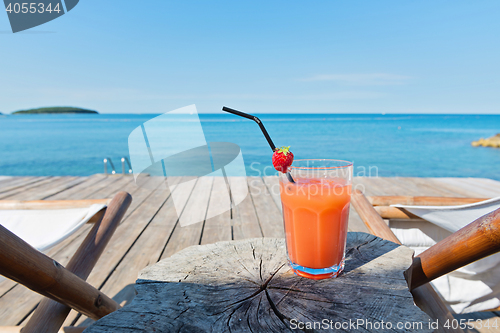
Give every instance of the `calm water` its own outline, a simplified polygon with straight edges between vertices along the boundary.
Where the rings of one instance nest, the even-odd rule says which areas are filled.
[[[379,176],[414,176],[485,177],[500,180],[500,149],[471,147],[471,141],[500,133],[500,115],[342,115],[259,115],[277,146],[290,146],[296,158],[333,158],[354,161],[355,174],[375,176],[377,171]],[[128,136],[133,129],[157,115],[105,115],[40,115],[0,116],[0,175],[89,175],[103,172],[103,157],[110,157],[121,173],[120,157],[128,155]],[[242,150],[248,175],[257,175],[265,170],[266,175],[274,174],[271,165],[271,150],[255,123],[232,115],[200,115],[207,141],[226,141],[238,144]]]

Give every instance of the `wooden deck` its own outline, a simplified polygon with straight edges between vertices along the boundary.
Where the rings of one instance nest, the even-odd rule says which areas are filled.
[[[135,293],[133,285],[140,270],[191,245],[211,243],[224,240],[233,240],[258,237],[284,237],[277,177],[257,177],[241,178],[240,187],[248,187],[249,193],[246,199],[231,211],[200,223],[181,228],[170,194],[160,186],[157,179],[151,178],[146,187],[137,187],[130,176],[114,176],[95,175],[88,177],[0,177],[0,200],[31,200],[98,199],[109,198],[122,189],[132,194],[133,202],[125,217],[87,281],[124,305]],[[369,195],[420,195],[474,197],[489,197],[500,196],[500,182],[488,179],[469,178],[368,178],[354,178],[354,186]],[[0,326],[24,325],[42,297],[9,280],[0,281]],[[184,207],[182,214],[200,214],[204,216],[216,203],[209,199],[220,191],[212,179],[199,179],[192,187],[175,194],[181,196]],[[63,265],[67,263],[91,227],[87,225],[47,253]],[[355,211],[351,207],[349,231],[368,231]],[[87,326],[90,320],[72,311],[64,326]],[[494,318],[500,314],[492,312],[459,316],[459,318]],[[196,191],[200,188],[211,188],[209,196],[206,191]],[[498,331],[481,329],[481,333]]]

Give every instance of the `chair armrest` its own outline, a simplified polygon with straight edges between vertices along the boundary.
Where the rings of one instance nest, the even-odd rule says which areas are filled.
[[[435,332],[441,332],[464,333],[459,327],[455,329],[451,328],[445,329],[442,325],[447,322],[451,322],[454,318],[450,312],[443,303],[439,296],[429,284],[425,284],[420,287],[413,290],[410,289],[415,301],[416,305],[434,319],[439,321],[439,328]],[[393,241],[398,244],[401,244],[392,231],[384,221],[361,191],[355,190],[352,196],[352,200],[354,207],[365,224],[372,234],[385,239]]]
[[[351,200],[355,209],[367,227],[371,234],[376,236],[396,243],[401,244],[400,242],[394,234],[380,216],[375,210],[372,205],[360,190],[353,191]]]
[[[111,201],[105,211],[104,216],[100,215],[100,218],[91,230],[76,252],[66,267],[70,271],[85,280],[88,276],[120,223],[132,200],[131,195],[125,192],[119,192]],[[44,299],[37,308],[25,327],[23,333],[55,332],[61,327],[70,311],[70,308],[51,299]]]
[[[394,204],[411,205],[434,206],[444,206],[459,205],[470,204],[490,199],[488,198],[470,198],[448,197],[422,196],[368,196],[367,198],[370,203],[374,206],[389,206]]]
[[[382,219],[417,219],[422,220],[420,217],[413,214],[409,212],[404,209],[395,207],[387,206],[375,206],[374,209]]]
[[[0,200],[0,210],[49,210],[62,209],[81,208],[85,208],[90,206],[94,204],[108,204],[110,200],[108,199],[89,199],[87,200],[54,200],[50,201],[44,200],[24,201],[20,200]]]
[[[55,300],[79,311],[94,319],[98,319],[114,311],[120,307],[117,303],[65,268],[55,261],[35,249],[7,229],[0,225],[0,274],[22,284],[28,288],[38,293]]]
[[[431,247],[414,258],[412,266],[404,273],[411,290],[445,274],[485,257],[500,251],[500,208],[490,213],[479,218]]]

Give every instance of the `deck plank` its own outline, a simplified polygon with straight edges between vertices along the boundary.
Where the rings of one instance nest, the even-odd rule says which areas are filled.
[[[231,200],[229,196],[228,189],[225,179],[222,177],[215,177],[213,183],[212,190],[210,196],[211,200],[209,202],[207,212],[207,216],[212,216],[213,217],[206,219],[203,229],[201,241],[201,245],[214,243],[220,241],[227,241],[232,239]],[[222,210],[228,209],[220,214],[214,216],[217,212],[224,211]]]
[[[3,289],[14,284],[0,299],[0,326],[6,326],[17,325],[23,321],[31,313],[43,296],[35,293],[21,285],[15,283],[7,279],[1,283]],[[52,257],[63,265],[66,265],[70,257],[76,250],[83,239],[91,228],[89,225],[85,225],[73,235],[62,243],[50,250],[53,251],[61,250],[55,254],[48,252]],[[91,196],[96,196],[99,191],[105,191],[109,189],[105,185],[99,188],[95,187],[88,189],[85,194],[79,198],[85,199]],[[116,179],[112,178],[107,178],[102,181],[108,185],[120,180],[118,177]],[[8,305],[13,303],[13,307]]]
[[[282,208],[280,192],[279,177],[277,176],[266,176],[262,177],[265,184],[271,196],[279,210],[282,212]]]
[[[33,191],[37,191],[39,187],[42,187],[57,181],[62,177],[56,176],[54,177],[47,177],[39,181],[35,181],[23,186],[14,188],[14,189],[6,191],[0,194],[0,199],[4,200],[5,199],[10,199],[14,196],[19,196],[24,199],[21,200],[29,200],[29,194]]]
[[[351,203],[349,213],[348,227],[348,231],[355,232],[364,232],[369,233],[368,229],[363,222],[354,208]],[[352,183],[352,189],[353,191],[357,189],[364,193],[366,191],[366,187],[363,182],[365,177],[354,177]]]
[[[126,182],[125,186],[119,189],[121,191],[125,191],[131,194],[133,199],[132,202],[124,216],[120,225],[118,228],[122,228],[122,225],[132,213],[146,201],[152,193],[154,191],[163,184],[163,179],[160,179],[152,177],[146,181],[143,187],[138,187],[131,177],[124,180]],[[114,195],[117,191],[117,189],[109,186],[105,191],[101,191],[93,195],[94,199],[108,198]],[[76,320],[79,315],[77,312],[72,310],[65,323],[64,326],[70,326],[73,321]],[[75,243],[79,245],[89,231],[85,231],[80,237],[80,240],[76,240]],[[76,250],[77,246],[69,249],[63,249],[72,255]],[[95,287],[99,287],[98,285],[94,285]],[[114,240],[111,238],[110,242]]]
[[[424,178],[412,177],[410,178],[406,178],[407,181],[416,184],[419,189],[421,189],[421,193],[427,193],[427,190],[434,192],[436,196],[456,197],[459,193],[455,190],[441,185],[443,184],[436,183],[434,178]],[[440,186],[436,186],[439,184]]]
[[[161,257],[162,259],[168,257],[189,246],[200,244],[203,226],[203,222],[200,222],[184,226],[181,226],[181,221],[183,220],[187,222],[192,219],[199,220],[205,220],[208,205],[213,182],[213,177],[201,177],[195,183],[189,182],[195,185],[179,217],[179,221],[176,225]],[[190,188],[184,185],[180,188],[184,190],[182,199],[188,194]],[[175,195],[175,200],[179,200],[177,192]],[[178,191],[177,187],[174,191]]]
[[[13,177],[12,179],[4,181],[0,184],[0,194],[3,194],[4,192],[11,191],[17,189],[23,188],[26,186],[43,180],[48,178],[50,177],[35,177],[32,176],[28,177]]]
[[[394,185],[389,192],[388,190],[384,195],[408,195],[408,188],[411,187],[416,186],[417,193],[412,191],[410,195],[423,195],[432,196],[443,195],[443,190],[437,187],[432,186],[427,182],[423,187],[421,183],[417,182],[412,178],[404,178],[397,182],[394,182]],[[458,196],[449,190],[444,192],[450,196]],[[385,181],[390,181],[390,179],[386,179]]]
[[[35,188],[29,192],[29,197],[23,192],[18,193],[9,197],[9,200],[42,200],[47,198],[51,196],[64,191],[81,183],[86,181],[88,177],[68,177],[66,176],[47,184]]]
[[[70,236],[70,237],[47,252],[47,255],[51,256],[51,257],[55,254],[57,250],[67,245],[72,243],[80,234],[86,234],[90,230],[91,226],[84,226],[74,234]],[[0,282],[0,297],[2,296],[14,287],[17,283],[8,279]],[[83,196],[74,197],[69,195],[66,199],[70,200],[73,199],[87,199],[87,197]],[[44,179],[48,177],[46,177],[39,177]],[[87,178],[87,182],[89,181]]]
[[[475,191],[464,189],[462,182],[463,178],[454,178],[453,181],[445,181],[445,178],[428,178],[426,179],[428,186],[435,188],[437,187],[443,190],[447,190],[454,194],[451,196],[460,197],[486,197],[480,190],[475,190]]]
[[[348,230],[350,232],[364,232],[369,233],[369,231],[365,224],[363,222],[354,208],[351,203],[349,211]]]
[[[243,194],[248,191],[248,196],[230,211],[190,226],[180,227],[172,196],[162,187],[160,178],[148,180],[149,187],[136,187],[132,177],[94,175],[86,178],[64,177],[12,177],[0,180],[0,197],[24,200],[45,199],[52,200],[109,198],[122,189],[133,195],[132,204],[89,278],[89,282],[120,302],[130,296],[134,289],[132,285],[141,269],[190,245],[211,243],[222,240],[262,237],[284,237],[278,177],[230,177],[231,191]],[[366,195],[424,195],[472,197],[490,197],[500,195],[500,182],[488,179],[474,178],[425,178],[407,177],[383,178],[355,177],[353,181],[353,188],[363,189]],[[176,194],[176,204],[181,203],[181,217],[205,217],[209,211],[220,208],[217,201],[211,198],[220,198],[226,191],[225,183],[212,179],[203,181],[199,179],[186,188],[171,186]],[[25,323],[41,296],[9,280],[0,283],[0,326]],[[91,227],[85,226],[79,231],[47,253],[62,264],[66,264]],[[349,221],[349,231],[368,231],[352,206]],[[86,317],[72,311],[65,324],[87,325]],[[470,314],[473,319],[482,318],[476,314]],[[496,313],[486,314],[498,318]]]
[[[126,182],[130,181],[128,177],[124,178],[115,176],[106,176],[91,186],[87,186],[72,195],[72,197],[77,198],[81,198],[83,197],[91,199],[101,199],[100,193],[109,193],[109,188],[114,188],[114,193],[116,192],[115,185],[125,181]],[[67,194],[64,195],[64,197],[61,197],[57,194],[50,198],[50,200],[64,200],[68,197],[68,193],[74,189],[69,189]],[[62,196],[64,192],[62,192],[61,195]],[[108,194],[108,197],[112,195]]]
[[[157,191],[163,191],[168,197],[163,205],[158,206],[159,209],[142,231],[129,249],[124,253],[122,258],[116,263],[116,267],[108,272],[108,275],[102,274],[101,278],[102,282],[100,288],[105,294],[110,296],[116,301],[122,305],[131,300],[135,294],[127,291],[133,290],[133,285],[138,275],[140,270],[149,265],[156,263],[160,258],[163,249],[174,227],[177,222],[178,218],[171,195],[168,190],[159,188]],[[73,311],[67,319],[65,325],[69,325],[74,322],[75,326],[87,326],[94,321],[92,320]],[[119,228],[129,228],[131,223],[135,223],[133,219],[127,219]],[[180,179],[178,178],[170,182],[170,185],[175,185]],[[110,265],[114,262],[107,261],[106,264]]]
[[[435,179],[430,179],[429,182],[433,182],[437,184],[443,188],[445,188],[453,192],[465,197],[491,197],[495,195],[492,193],[485,193],[479,188],[473,185],[463,182],[463,178],[437,178]]]
[[[495,189],[499,189],[500,187],[500,181],[495,180],[486,178],[471,178],[476,180],[478,180],[477,181],[486,185],[494,187]]]
[[[114,181],[118,180],[118,177],[109,177],[102,174],[97,174],[89,177],[83,182],[73,187],[64,190],[64,191],[50,195],[44,200],[77,200],[81,198],[93,190],[102,188],[101,183],[107,180],[104,185],[108,185]]]
[[[500,195],[500,186],[497,185],[499,184],[489,184],[484,182],[480,179],[468,178],[464,178],[460,179],[460,185],[466,184],[469,186],[471,186],[481,193],[488,197],[496,197]]]
[[[354,184],[353,184],[356,189],[360,189],[365,195],[373,196],[371,195],[384,195],[382,194],[386,192],[383,189],[383,187],[377,179],[378,178],[370,177],[359,177],[354,179]]]
[[[12,281],[8,280],[0,283],[0,288],[4,289],[14,285],[0,300],[0,325],[15,325],[24,321],[25,316],[31,313],[36,305],[43,297]],[[90,230],[92,225],[85,225],[67,239],[47,252],[48,255],[63,265],[66,265]],[[103,179],[108,186],[103,186],[99,188],[94,187],[87,190],[83,197],[81,192],[78,194],[80,199],[99,199],[111,197],[126,183],[130,183],[131,177],[126,178],[116,177]],[[15,299],[19,304],[16,308],[18,314],[13,314],[9,312],[5,313],[1,311],[4,298],[8,301],[10,299]]]
[[[251,195],[249,194],[247,179],[244,177],[231,177],[230,181],[232,192],[238,192],[237,196],[243,196],[245,192],[247,194],[244,200],[234,207],[233,212],[233,240],[239,240],[243,239],[263,237],[263,235],[255,209]]]
[[[130,193],[134,193],[135,185],[130,184],[130,178],[125,178],[123,179],[107,179],[108,186],[100,187],[91,187],[86,190],[88,191],[80,191],[77,193],[72,193],[66,197],[66,200],[89,199],[102,199],[111,198],[118,190],[123,189],[129,191]],[[67,256],[72,256],[77,247],[81,242],[91,228],[91,225],[85,225],[67,239],[53,248],[46,252],[47,255],[57,260],[61,260],[61,265],[66,259],[70,260],[66,256],[62,256],[61,251],[66,251]],[[64,248],[69,245],[72,245],[73,250]],[[72,243],[76,240],[76,245]],[[130,204],[132,208],[134,203]]]
[[[359,190],[366,195],[375,195],[373,191],[378,189],[380,185],[371,181],[372,177],[353,177],[352,188],[354,190]],[[369,233],[369,231],[357,212],[351,204],[350,207],[349,214],[348,231],[359,232],[364,232]]]
[[[135,184],[131,183],[131,178],[120,178],[116,179],[110,178],[108,179],[102,179],[107,186],[93,187],[86,188],[86,191],[80,191],[68,196],[66,200],[79,199],[101,199],[112,198],[118,191],[123,190],[133,193],[136,189]],[[60,244],[49,250],[46,254],[51,257],[57,260],[61,260],[61,265],[72,256],[77,247],[86,236],[92,226],[90,225],[86,225]],[[62,256],[61,251],[65,251],[68,255]],[[66,245],[71,245],[71,249],[65,249]],[[132,202],[131,207],[134,207],[134,202]],[[77,245],[73,244],[74,239],[75,240]],[[131,208],[127,212],[128,214]]]
[[[47,252],[47,255],[51,256],[51,257],[55,255],[56,251],[64,247],[68,244],[70,244],[82,234],[87,234],[91,227],[87,225],[84,226],[74,234],[70,236],[70,237]],[[0,297],[4,295],[11,290],[12,290],[17,283],[13,281],[9,280],[5,280],[0,283]],[[79,193],[78,196],[69,196],[65,198],[69,200],[74,199],[87,199],[88,195],[99,190],[98,188],[91,188],[91,192],[87,191],[87,193]],[[20,197],[21,200],[29,200],[30,193],[27,193],[27,197]],[[61,258],[61,264],[65,265],[64,264],[64,259]],[[43,179],[47,179],[49,177],[38,177]]]
[[[60,264],[69,260],[74,253],[81,242],[85,238],[92,226],[90,225],[86,225],[71,236],[73,240],[69,239],[50,250],[45,254],[57,260],[61,260]],[[113,182],[107,186],[93,193],[87,195],[84,199],[102,199],[111,198],[118,192],[122,190],[130,193],[135,196],[140,189],[136,187],[131,177],[124,177],[117,180],[112,180]],[[123,219],[125,219],[137,205],[137,200],[133,201]],[[64,255],[62,251],[67,254]],[[69,245],[69,248],[65,247]]]
[[[0,176],[0,187],[2,183],[8,180],[10,180],[15,176]]]
[[[17,186],[22,186],[23,182],[25,184],[31,181],[35,181],[40,177],[30,176],[14,176],[12,177],[5,178],[1,180],[0,181],[0,193],[5,192],[3,191],[9,190]],[[17,185],[20,184],[22,185]]]
[[[118,227],[105,250],[87,280],[87,282],[99,289],[103,287],[110,276],[134,245],[140,236],[148,226],[171,194],[165,186],[159,186],[149,194],[131,214],[126,217]],[[81,318],[79,313],[72,311],[66,320],[64,325],[69,325]]]
[[[264,237],[284,237],[284,235],[282,215],[276,203],[269,192],[261,177],[248,177],[248,181],[249,191],[253,201],[261,229],[263,233]]]

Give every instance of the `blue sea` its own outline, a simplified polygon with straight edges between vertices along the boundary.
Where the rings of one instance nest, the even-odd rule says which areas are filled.
[[[500,132],[500,115],[408,115],[388,114],[384,115],[362,114],[293,114],[289,115],[267,114],[259,115],[277,146],[290,146],[296,158],[328,158],[354,161],[354,175],[365,176],[473,177],[483,177],[500,180],[500,149],[470,146],[473,140],[489,137]],[[114,162],[117,172],[121,172],[121,157],[128,157],[128,136],[137,127],[158,115],[151,114],[100,114],[96,115],[16,115],[0,116],[0,175],[31,176],[64,175],[85,176],[103,172],[103,159],[108,157]],[[271,167],[271,149],[255,122],[227,114],[201,114],[200,118],[207,142],[230,142],[238,144],[241,148],[248,175],[271,175],[276,173]]]

